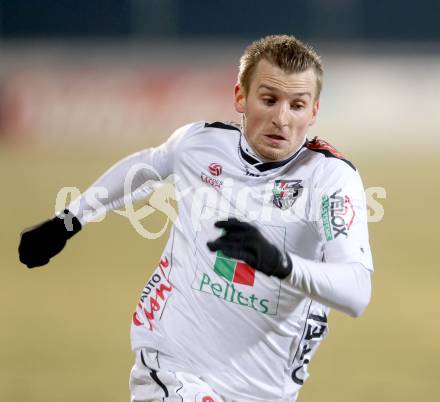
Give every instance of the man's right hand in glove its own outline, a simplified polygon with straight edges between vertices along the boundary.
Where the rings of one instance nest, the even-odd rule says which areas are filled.
[[[20,261],[29,268],[39,267],[48,263],[50,259],[61,251],[64,247],[68,239],[81,230],[81,224],[77,218],[68,210],[64,210],[62,214],[58,215],[51,219],[26,229],[21,232],[21,237],[18,249]]]

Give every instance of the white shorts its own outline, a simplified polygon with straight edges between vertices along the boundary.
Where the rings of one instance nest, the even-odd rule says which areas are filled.
[[[141,349],[136,351],[136,361],[131,371],[129,384],[131,395],[131,402],[234,402],[215,393],[210,386],[196,375],[184,372],[178,371],[161,370],[156,359],[156,353],[149,353]]]

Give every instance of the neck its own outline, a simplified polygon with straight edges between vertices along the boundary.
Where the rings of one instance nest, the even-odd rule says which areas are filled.
[[[243,131],[243,135],[244,139],[243,144],[245,152],[246,151],[252,156],[258,159],[262,162],[272,162],[272,161],[266,158],[265,158],[260,154],[251,146],[246,133],[247,132]]]

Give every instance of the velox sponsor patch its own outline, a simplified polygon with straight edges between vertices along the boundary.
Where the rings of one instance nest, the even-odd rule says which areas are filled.
[[[353,223],[355,216],[355,211],[349,196],[341,194],[341,188],[329,196],[325,194],[321,200],[321,218],[326,238],[329,241],[337,238],[342,235],[343,236],[348,237],[348,232]]]

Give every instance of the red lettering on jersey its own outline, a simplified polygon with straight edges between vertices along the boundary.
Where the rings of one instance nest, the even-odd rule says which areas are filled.
[[[173,288],[172,285],[167,286],[162,282],[157,290],[156,288],[156,292],[155,296],[151,296],[149,299],[149,311],[144,306],[143,311],[148,321],[150,331],[153,330],[152,322],[155,318],[155,312],[160,311],[163,306],[159,303],[159,299],[163,301],[165,300],[165,292],[171,292]]]
[[[173,286],[169,282],[166,276],[164,269],[169,267],[169,260],[165,257],[160,260],[159,267],[162,275],[156,274],[160,276],[160,279],[153,289],[152,294],[149,298],[147,303],[138,303],[138,307],[144,314],[148,322],[148,324],[147,328],[152,331],[153,329],[153,322],[155,318],[155,313],[161,310],[164,304],[165,303],[160,303],[165,301],[167,294],[165,293],[169,293],[173,290]],[[133,315],[133,325],[138,326],[147,325],[147,324],[142,321],[136,311]]]
[[[137,312],[134,312],[133,314],[132,321],[133,319],[133,324],[136,326],[142,326],[143,324],[143,323],[138,317]]]

